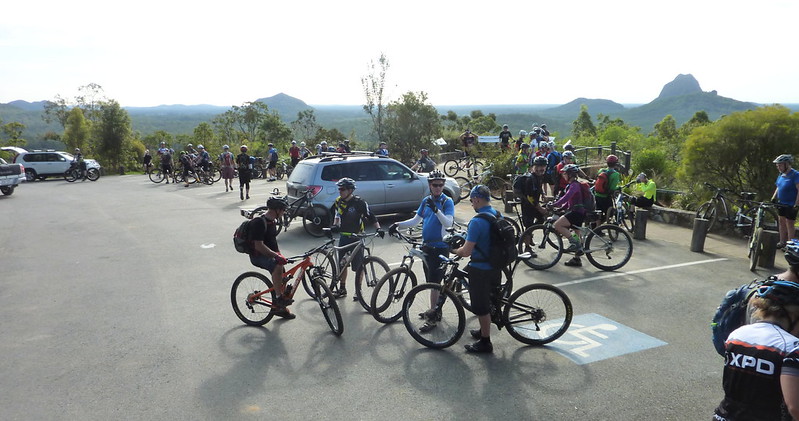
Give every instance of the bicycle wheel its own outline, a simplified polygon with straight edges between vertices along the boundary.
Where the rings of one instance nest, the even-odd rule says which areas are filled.
[[[78,177],[78,171],[76,170],[67,170],[64,174],[63,176],[65,181],[70,182],[74,182]]]
[[[717,211],[716,207],[712,201],[708,201],[700,205],[696,213],[696,218],[705,219],[709,221],[708,225],[707,232],[710,232],[713,228],[716,222],[717,216]]]
[[[470,192],[472,188],[472,184],[467,178],[463,177],[454,177],[454,179],[460,188],[460,192],[459,199],[464,200],[469,197]]]
[[[213,181],[214,182],[218,182],[222,179],[222,174],[220,169],[216,167],[213,167],[211,173],[211,177]]]
[[[282,180],[283,177],[285,173],[283,166],[281,164],[277,164],[275,170],[275,174],[276,179],[281,180]]]
[[[522,261],[529,267],[539,270],[544,270],[556,265],[563,253],[563,240],[553,229],[541,224],[530,226],[521,234],[518,245],[520,253],[527,252],[531,252],[532,256],[530,258]]]
[[[485,163],[476,159],[472,160],[472,164],[467,171],[467,174],[470,170],[471,171],[471,175],[476,175],[482,173],[484,169],[485,165]]]
[[[91,168],[87,170],[87,174],[86,175],[88,180],[92,181],[96,181],[100,178],[100,174],[98,170],[95,168]]]
[[[508,187],[508,183],[503,179],[499,177],[493,176],[486,181],[486,185],[489,189],[491,198],[498,200],[503,200],[504,194]]]
[[[315,277],[312,281],[313,287],[316,293],[316,300],[330,329],[335,335],[339,336],[343,333],[344,327],[340,310],[333,295],[321,277]]]
[[[260,326],[265,324],[273,318],[272,307],[272,303],[276,297],[270,280],[265,276],[256,272],[245,272],[238,277],[233,283],[230,296],[233,309],[238,318],[246,324],[254,326]],[[256,298],[252,295],[263,291],[270,291]]]
[[[748,252],[749,256],[749,271],[755,271],[758,263],[762,245],[761,239],[762,237],[763,228],[757,228],[754,232],[750,239],[749,244],[749,248]]]
[[[549,343],[561,337],[567,330],[571,322],[573,315],[572,305],[567,295],[557,287],[547,284],[532,284],[523,287],[513,293],[507,301],[502,315],[503,321],[512,337],[523,343],[531,345],[541,345]]]
[[[163,182],[166,178],[165,174],[160,170],[156,170],[158,171],[151,171],[148,176],[151,181],[157,184]]]
[[[740,218],[740,222],[736,226],[744,236],[748,237],[752,235],[757,213],[758,207],[749,208],[744,214],[744,218]],[[763,214],[763,219],[761,222],[761,227],[770,230],[778,230],[778,212],[772,208],[765,208]]]
[[[385,323],[393,323],[401,317],[402,313],[402,303],[406,293],[411,289],[417,285],[417,279],[415,273],[407,267],[403,266],[391,270],[383,276],[375,287],[371,297],[370,304],[373,316],[378,322]]]
[[[619,217],[620,210],[616,207],[614,202],[614,205],[609,208],[608,209],[605,215],[605,220],[607,224],[618,225],[622,224],[620,215]],[[612,231],[609,235],[616,235],[616,231]],[[614,240],[617,238],[611,238]]]
[[[472,312],[471,300],[470,297],[469,282],[467,278],[459,276],[456,276],[453,280],[452,289],[456,298],[466,311]]]
[[[365,258],[356,275],[355,290],[358,301],[367,312],[371,313],[371,300],[374,289],[380,279],[390,271],[388,264],[381,258],[372,255]],[[356,282],[359,277],[361,282]]]
[[[320,205],[314,205],[314,206],[306,210],[303,220],[303,226],[307,233],[314,237],[321,237],[325,235],[323,229],[330,226],[330,216],[328,211]]]
[[[635,211],[630,209],[630,205],[626,203],[623,206],[623,216],[621,221],[623,226],[628,232],[633,233],[635,229],[635,220],[636,216]]]
[[[621,228],[614,225],[604,224],[595,229],[586,236],[584,247],[585,254],[590,263],[601,270],[612,271],[620,268],[626,264],[631,258],[633,251],[633,244],[632,239],[628,233]]]
[[[418,342],[426,347],[439,349],[449,347],[460,339],[465,329],[465,315],[464,310],[451,291],[443,289],[441,285],[428,283],[424,283],[411,289],[403,302],[402,311],[403,322],[410,335]],[[432,328],[423,332],[419,329],[426,324],[424,319],[419,315],[430,309],[430,292],[435,289],[439,290],[439,299],[434,318],[436,325]]]
[[[251,170],[251,178],[253,179],[257,179],[261,178],[264,174],[264,170],[261,166],[256,164],[257,165],[253,165],[253,167]]]
[[[303,287],[310,298],[316,298],[316,294],[312,286],[312,279],[317,276],[325,279],[327,285],[332,289],[333,281],[338,276],[336,267],[334,261],[333,254],[327,250],[322,250],[309,255],[313,266],[306,270],[303,276],[302,283]]]
[[[445,162],[444,167],[444,173],[448,176],[453,177],[459,173],[461,169],[459,160],[449,160]]]

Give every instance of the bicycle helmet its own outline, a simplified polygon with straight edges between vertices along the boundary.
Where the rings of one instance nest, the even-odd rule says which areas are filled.
[[[533,132],[537,134],[540,134],[541,133],[541,129],[538,127],[534,127]]]
[[[774,281],[767,281],[761,286],[756,289],[756,293],[757,297],[771,300],[782,305],[799,305],[799,284],[791,281],[779,280]]]
[[[609,164],[615,164],[619,162],[619,158],[615,155],[612,154],[607,156],[606,161]]]
[[[223,149],[226,150],[228,150],[229,149],[229,145],[223,145]]]
[[[246,152],[248,149],[249,148],[245,145],[243,145],[240,147],[241,151]]]
[[[570,151],[574,151],[575,147],[570,142],[569,144],[570,140],[568,143],[563,146],[564,150]]]
[[[483,185],[477,185],[471,189],[469,197],[472,198],[480,198],[487,201],[490,201],[490,191],[487,186]]]
[[[579,166],[575,164],[568,164],[563,167],[562,171],[567,174],[577,174],[579,170]]]
[[[348,143],[351,141],[348,139],[344,139],[344,143]]]
[[[541,127],[542,129],[546,129],[547,127],[547,125],[546,124],[542,124]]]
[[[527,131],[523,130],[520,130],[519,135],[520,137],[524,137],[528,135]]]
[[[421,149],[420,152],[422,154],[428,154],[429,151],[426,149]]]
[[[272,143],[268,143],[268,147],[272,147],[275,145]]]
[[[636,177],[636,181],[640,183],[642,183],[644,179],[648,178],[647,177],[645,173],[643,172]]]
[[[81,152],[80,151],[80,149],[79,148],[75,148],[74,152],[77,153]]]
[[[297,143],[296,140],[292,140],[291,143],[292,144],[296,144]]]
[[[323,140],[320,144],[323,145],[327,145],[327,142]]]
[[[203,150],[205,149],[203,145],[201,144],[200,144],[196,147],[199,149]]]
[[[305,142],[301,142],[300,145],[301,147],[305,147],[306,145],[306,143]]]
[[[785,258],[787,262],[790,266],[794,266],[799,265],[799,239],[791,239],[786,243],[785,250]]]
[[[526,143],[522,143],[521,148],[522,149],[527,149],[531,146],[530,145]]]
[[[443,241],[448,244],[451,249],[461,248],[465,243],[465,238],[463,234],[459,233],[451,233],[453,234],[448,234],[444,237]]]
[[[356,185],[354,180],[351,178],[346,177],[341,179],[335,184],[340,188],[342,188],[354,190],[356,189]]]
[[[549,141],[548,144],[549,148],[554,151],[556,149],[556,145],[554,141]]]
[[[281,197],[272,197],[267,200],[266,205],[269,209],[276,210],[284,210],[288,208],[288,204],[285,198]]]
[[[502,129],[508,129],[509,126],[506,124],[505,123],[502,127],[504,128]]]
[[[163,141],[161,142],[160,143],[161,146],[165,146],[167,144]]]
[[[545,148],[549,149],[549,143],[543,141],[538,144],[538,148],[541,149]]]
[[[548,165],[548,161],[546,157],[542,156],[538,156],[533,159],[532,165],[535,166],[546,166]]]
[[[428,182],[432,182],[434,180],[445,180],[445,175],[440,170],[436,169],[432,171],[431,171],[428,176]]]
[[[562,158],[566,159],[567,158],[572,159],[574,158],[574,154],[571,150],[567,150],[563,152],[562,157]]]
[[[187,146],[187,148],[192,148],[193,146],[190,142]]]
[[[778,164],[776,163],[781,163],[785,162],[789,163],[793,163],[793,156],[790,154],[783,154],[774,159],[773,163]]]

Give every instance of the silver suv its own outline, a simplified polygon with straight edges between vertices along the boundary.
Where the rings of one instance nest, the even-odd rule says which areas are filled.
[[[40,150],[27,151],[26,149],[15,147],[3,147],[2,150],[7,151],[11,151],[17,154],[14,158],[14,163],[22,164],[25,168],[26,176],[27,181],[42,180],[49,176],[55,176],[62,177],[74,159],[73,154],[51,150],[44,151]],[[84,159],[87,169],[96,168],[99,172],[101,168],[99,163],[93,159]]]
[[[426,174],[415,173],[403,164],[393,159],[372,154],[355,152],[348,154],[332,154],[308,158],[299,162],[292,172],[287,182],[288,198],[290,202],[297,199],[308,187],[315,191],[314,204],[330,209],[338,194],[336,183],[339,179],[346,177],[354,179],[357,187],[355,193],[366,201],[374,214],[384,214],[416,211],[422,198],[430,193]],[[461,189],[453,179],[447,178],[445,182],[444,192],[458,204]]]

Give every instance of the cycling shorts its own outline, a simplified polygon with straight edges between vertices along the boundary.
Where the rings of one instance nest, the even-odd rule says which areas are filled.
[[[468,265],[466,269],[469,276],[469,294],[473,313],[478,316],[490,315],[491,294],[501,286],[501,270],[497,269],[484,270]]]
[[[796,220],[797,215],[797,211],[796,208],[792,207],[784,207],[780,206],[782,207],[778,207],[778,215],[784,217],[789,220]]]
[[[564,216],[569,222],[572,226],[577,227],[581,226],[585,219],[585,214],[581,212],[573,211],[568,211]]]

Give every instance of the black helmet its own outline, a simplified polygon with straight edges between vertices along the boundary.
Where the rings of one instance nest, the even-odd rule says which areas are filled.
[[[266,204],[269,209],[276,210],[284,210],[288,208],[288,203],[285,198],[281,197],[271,197],[267,200]]]
[[[533,165],[536,166],[546,166],[548,165],[548,161],[546,157],[542,156],[538,156],[533,159]]]
[[[354,180],[350,178],[346,177],[341,179],[335,184],[340,188],[352,189],[352,190],[356,189],[356,185]]]
[[[435,169],[429,173],[428,178],[428,182],[432,182],[434,180],[445,180],[445,175],[440,170],[436,169]]]
[[[791,281],[779,280],[767,281],[761,286],[756,289],[756,294],[758,297],[768,299],[776,302],[782,305],[794,305],[799,304],[799,284]]]
[[[465,243],[465,238],[463,234],[459,233],[452,233],[444,236],[444,242],[446,242],[451,249],[456,249],[462,247]]]

